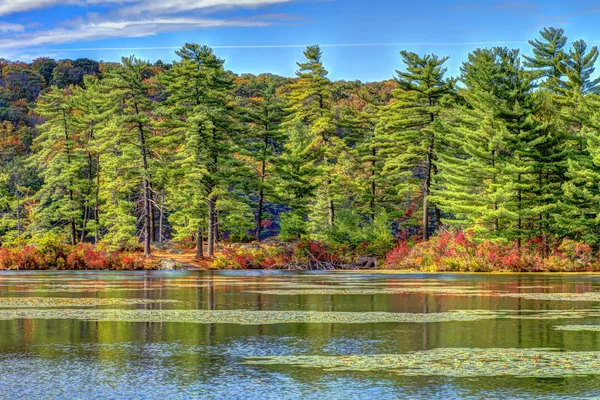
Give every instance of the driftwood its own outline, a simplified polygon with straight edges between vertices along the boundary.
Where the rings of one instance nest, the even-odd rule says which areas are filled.
[[[336,259],[323,261],[311,256],[312,260],[299,262],[301,261],[294,259],[281,265],[275,265],[270,269],[293,270],[358,270],[373,269],[377,268],[377,259],[374,257],[361,257],[354,261],[347,261]]]

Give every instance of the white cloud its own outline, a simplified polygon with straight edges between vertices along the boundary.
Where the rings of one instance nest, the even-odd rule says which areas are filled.
[[[0,21],[0,32],[6,33],[7,32],[23,32],[25,29],[23,25],[4,22]]]
[[[0,0],[0,15],[7,15],[19,12],[27,11],[46,8],[62,4],[80,4],[81,2],[77,0]]]
[[[45,29],[38,27],[24,29],[23,25],[0,22],[0,48],[4,52],[27,48],[57,45],[66,43],[83,42],[115,38],[126,38],[152,36],[160,33],[208,28],[229,27],[263,27],[271,25],[276,21],[284,20],[290,16],[286,14],[257,15],[240,18],[228,18],[225,14],[219,13],[212,17],[207,16],[210,12],[221,10],[256,8],[270,5],[286,3],[300,0],[0,0],[0,16],[39,9],[49,8],[59,5],[70,5],[82,8],[82,12],[72,19],[63,21],[57,26]]]
[[[117,11],[121,15],[136,15],[149,13],[154,14],[158,13],[168,15],[201,10],[212,9],[251,8],[275,4],[279,4],[291,2],[291,0],[199,0],[195,1],[185,0],[148,0],[135,2],[130,6],[121,8]]]
[[[8,15],[20,12],[50,8],[59,5],[69,5],[82,7],[95,6],[112,6],[117,5],[122,6],[116,11],[123,15],[133,15],[141,13],[160,13],[173,15],[181,12],[194,11],[213,8],[220,9],[243,7],[258,7],[271,4],[279,4],[294,1],[292,0],[178,0],[0,0],[0,15]]]
[[[27,47],[32,47],[104,39],[126,37],[139,37],[150,36],[169,31],[175,31],[191,29],[240,26],[247,27],[261,27],[268,26],[270,22],[253,19],[249,20],[240,19],[234,20],[174,17],[176,18],[158,18],[149,20],[119,21],[107,21],[96,23],[83,23],[74,28],[59,28],[27,34],[15,35],[9,38],[0,38],[0,47],[4,50]]]

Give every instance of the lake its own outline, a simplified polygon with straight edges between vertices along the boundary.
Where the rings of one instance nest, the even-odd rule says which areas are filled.
[[[485,398],[584,398],[600,396],[600,275],[470,274],[414,274],[379,272],[348,272],[308,273],[241,271],[196,272],[57,272],[0,272],[0,388],[1,398],[149,398],[256,399]]]

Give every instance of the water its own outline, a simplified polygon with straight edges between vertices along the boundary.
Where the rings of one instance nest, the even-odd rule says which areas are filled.
[[[600,324],[600,275],[434,275],[365,273],[155,272],[13,272],[0,275],[0,398],[141,398],[264,399],[477,398],[587,398],[600,396],[600,368],[568,377],[543,377],[529,370],[463,376],[462,368],[473,368],[468,349],[534,349],[533,363],[550,350],[592,352],[600,351],[600,332],[583,330],[557,330],[556,326]],[[446,361],[452,361],[455,351],[467,352],[466,360],[452,372],[430,375],[431,365],[424,357],[422,373],[410,375],[408,367],[329,370],[313,365],[298,366],[275,358],[264,365],[254,361],[273,356],[328,356],[325,360],[335,360],[337,356],[358,355],[369,361],[373,355],[426,355],[432,348],[451,352]],[[446,322],[365,322],[361,319],[382,312],[418,314],[451,313]],[[273,323],[268,318],[282,318],[282,313],[260,314],[265,311],[318,311],[310,318],[345,318],[342,322]],[[466,311],[492,312],[488,319],[453,320],[454,310]],[[181,309],[188,322],[163,322],[161,313]],[[193,310],[245,310],[224,323],[220,313],[197,313]],[[134,322],[122,320],[129,310],[142,310],[145,321]],[[562,361],[565,372],[581,366]],[[157,300],[127,304],[122,299]],[[554,293],[573,293],[568,301]],[[306,313],[285,314],[305,318]],[[99,311],[94,318],[85,313]],[[487,368],[487,359],[478,363]],[[564,314],[550,313],[560,309]]]

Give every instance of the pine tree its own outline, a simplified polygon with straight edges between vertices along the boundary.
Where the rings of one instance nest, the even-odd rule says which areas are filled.
[[[536,236],[548,239],[548,233],[555,229],[553,216],[559,202],[566,163],[565,138],[549,116],[544,94],[533,92],[532,76],[520,66],[518,50],[495,48],[478,50],[469,55],[469,61],[463,64],[461,79],[465,87],[460,93],[461,103],[448,116],[448,122],[444,123],[444,142],[450,146],[440,156],[438,164],[440,175],[433,200],[452,217],[447,222],[463,227],[474,228],[481,237],[515,239],[520,243],[525,238]]]
[[[283,148],[285,136],[280,127],[285,116],[283,100],[277,95],[275,83],[271,80],[265,83],[264,88],[259,92],[260,97],[249,97],[246,109],[246,120],[250,125],[250,129],[245,141],[244,148],[257,178],[257,190],[258,198],[256,212],[256,240],[261,241],[261,235],[265,197],[274,192],[273,179],[274,165]]]
[[[107,101],[106,94],[102,92],[98,79],[93,76],[89,75],[84,77],[83,86],[73,88],[72,100],[74,111],[73,125],[82,141],[85,162],[85,166],[82,172],[84,177],[87,181],[84,190],[84,212],[80,240],[84,241],[87,233],[93,233],[93,243],[98,243],[100,239],[100,180],[101,176],[100,159],[102,144],[98,139],[98,133],[104,126],[105,122],[115,111],[114,103]]]
[[[572,43],[572,48],[569,53],[564,55],[557,69],[566,79],[558,93],[564,96],[570,93],[582,93],[580,94],[598,93],[600,85],[600,77],[592,80],[591,78],[595,70],[595,64],[599,55],[597,47],[595,46],[588,50],[587,43],[582,40],[578,40]]]
[[[40,175],[44,182],[42,186],[36,195],[39,201],[36,213],[37,223],[35,229],[37,233],[41,233],[56,225],[61,226],[68,226],[70,241],[73,246],[78,240],[78,231],[80,227],[84,200],[85,182],[81,173],[83,169],[84,162],[81,139],[76,134],[73,119],[72,88],[62,89],[54,87],[41,96],[36,112],[46,118],[46,122],[40,126],[40,134],[36,139],[37,152],[30,161],[40,166]]]
[[[381,84],[370,84],[363,87],[356,93],[351,93],[347,101],[338,107],[340,116],[340,125],[349,132],[343,137],[350,154],[351,171],[346,189],[346,197],[353,200],[351,206],[359,211],[363,215],[368,217],[371,222],[375,221],[376,214],[388,206],[389,200],[395,198],[390,189],[391,185],[387,182],[382,173],[384,162],[375,139],[375,133],[379,117],[379,109],[389,103],[391,96],[389,92],[396,85],[391,82],[385,82]]]
[[[118,161],[111,160],[107,162],[122,179],[138,181],[141,192],[141,205],[142,233],[144,252],[145,257],[151,257],[151,242],[152,238],[151,219],[153,205],[151,191],[153,143],[154,122],[151,117],[154,107],[153,103],[149,96],[152,86],[146,80],[149,64],[132,56],[122,58],[122,65],[117,65],[109,69],[103,81],[103,87],[109,94],[108,100],[119,106],[110,127],[113,136],[112,141],[113,158],[117,157]],[[121,232],[122,227],[117,226],[118,222],[132,221],[123,212],[127,207],[122,199],[114,199],[113,203],[118,211],[121,221],[111,220],[112,227]]]
[[[533,56],[524,56],[525,61],[523,66],[530,68],[536,72],[535,78],[542,80],[541,86],[555,93],[559,91],[563,88],[563,83],[562,79],[564,75],[560,67],[565,56],[563,49],[567,42],[567,38],[564,34],[564,29],[549,28],[544,28],[540,33],[541,39],[530,40],[529,43],[533,48]]]
[[[322,61],[322,51],[318,45],[307,46],[304,54],[306,61],[297,64],[299,69],[296,73],[298,78],[296,82],[290,85],[289,108],[290,118],[285,125],[290,129],[299,129],[298,134],[305,126],[311,139],[309,147],[315,154],[315,161],[314,165],[319,171],[317,198],[311,210],[311,224],[315,231],[320,231],[326,226],[333,227],[335,220],[335,206],[337,187],[335,180],[336,176],[333,172],[338,159],[345,151],[343,142],[336,135],[336,127],[332,112],[331,83],[327,77],[328,72],[324,67]]]
[[[417,192],[414,188],[418,186],[422,203],[423,219],[422,224],[424,240],[429,239],[429,193],[436,174],[435,164],[440,147],[439,134],[436,126],[442,108],[441,103],[444,97],[453,93],[454,80],[444,79],[446,68],[442,67],[449,57],[440,58],[435,55],[420,56],[412,52],[402,51],[401,55],[407,71],[398,71],[396,80],[398,88],[393,91],[391,104],[382,108],[376,139],[381,155],[385,157],[385,172],[388,179],[394,179],[398,184],[398,197],[402,197],[410,191]],[[440,222],[439,212],[436,207],[436,224]]]
[[[468,59],[461,68],[461,80],[465,88],[459,91],[459,101],[450,109],[445,112],[447,119],[442,124],[443,138],[446,148],[438,157],[437,166],[439,170],[438,181],[433,190],[432,201],[446,213],[447,217],[444,222],[449,225],[473,229],[481,236],[490,237],[504,229],[505,225],[502,221],[507,212],[503,207],[505,203],[499,192],[508,151],[506,128],[498,116],[504,88],[501,61],[498,49],[478,49],[468,55]]]
[[[208,257],[214,257],[214,249],[219,232],[217,202],[229,189],[230,167],[236,162],[232,157],[237,120],[236,111],[230,100],[230,91],[232,87],[232,77],[223,67],[224,61],[215,56],[211,48],[194,44],[186,44],[183,48],[177,51],[180,61],[175,62],[164,78],[166,89],[170,95],[169,99],[171,120],[176,123],[172,132],[181,134],[180,155],[179,166],[182,170],[189,189],[194,191],[196,196],[205,199],[207,207],[208,223]],[[198,226],[198,239],[202,238],[201,216],[195,216]],[[201,252],[201,244],[197,245],[199,257]]]
[[[33,192],[37,179],[37,168],[27,164],[27,160],[29,156],[26,141],[28,128],[19,129],[8,121],[2,121],[0,125],[0,242],[18,242],[27,228],[28,223],[26,211],[29,207],[28,200],[28,194]]]

